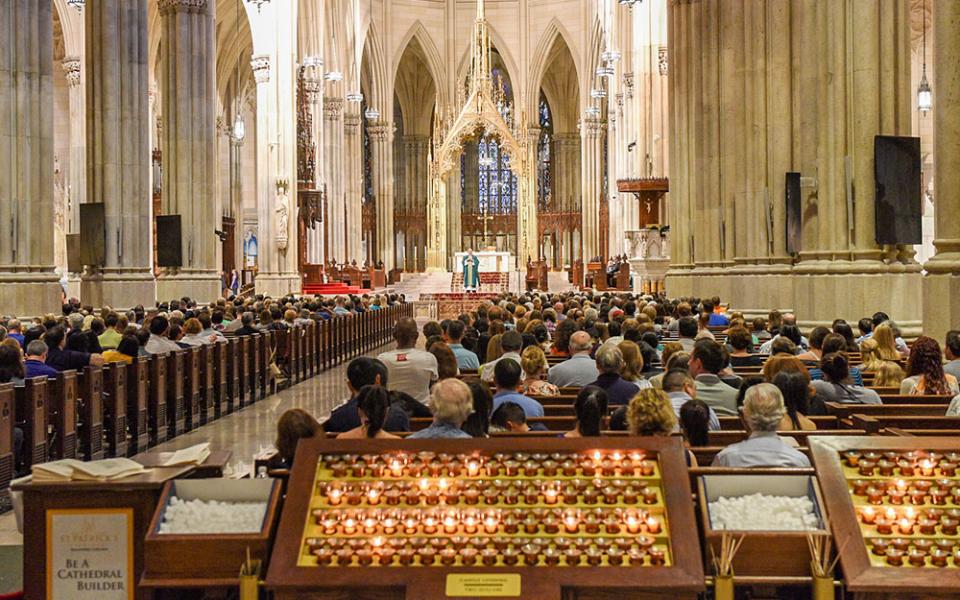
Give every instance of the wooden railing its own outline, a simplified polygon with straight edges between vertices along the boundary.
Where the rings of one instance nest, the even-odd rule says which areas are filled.
[[[0,492],[5,491],[16,472],[49,460],[67,458],[90,460],[118,456],[131,456],[269,396],[281,388],[307,380],[331,368],[391,341],[394,324],[401,318],[414,316],[412,303],[351,315],[340,316],[278,331],[266,331],[250,336],[231,336],[215,344],[135,358],[133,364],[109,363],[101,367],[87,367],[81,372],[65,371],[52,378],[38,377],[25,380],[24,385],[0,384]],[[22,429],[24,440],[20,465],[14,465],[14,426]],[[279,367],[281,375],[275,378],[272,363]]]

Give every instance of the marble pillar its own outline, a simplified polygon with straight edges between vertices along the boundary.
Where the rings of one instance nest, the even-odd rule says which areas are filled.
[[[314,188],[322,190],[324,181],[323,174],[323,136],[324,120],[322,112],[323,100],[323,80],[319,74],[322,70],[322,60],[318,65],[310,68],[311,73],[303,77],[303,89],[312,114],[312,123],[311,140],[314,146],[314,172],[313,176]],[[320,264],[324,262],[323,249],[323,223],[321,222],[312,229],[307,229],[307,262],[311,264]],[[319,72],[315,74],[311,72],[315,70]]]
[[[600,246],[599,227],[600,199],[602,183],[601,178],[605,175],[601,172],[602,156],[601,144],[603,132],[603,123],[599,118],[591,117],[585,117],[581,120],[580,128],[582,156],[581,162],[582,200],[582,219],[581,223],[582,249],[582,257],[585,265],[603,252]]]
[[[936,68],[932,84],[933,92],[934,143],[935,229],[934,245],[937,253],[924,266],[927,272],[923,282],[924,332],[940,340],[948,329],[960,329],[960,304],[956,301],[960,294],[960,190],[960,3],[933,1],[933,26],[934,30],[933,59]]]
[[[105,263],[101,266],[88,266],[81,279],[81,300],[86,304],[119,308],[155,304],[156,286],[152,270],[152,240],[150,168],[147,43],[147,0],[101,0],[85,7],[86,124],[87,162],[87,201],[103,203],[105,218]]]
[[[82,59],[76,55],[63,58],[62,65],[69,88],[69,175],[68,185],[70,206],[67,218],[68,222],[67,233],[79,233],[79,205],[85,201],[86,193],[86,114],[82,70]]]
[[[393,155],[394,141],[394,125],[390,122],[380,121],[367,125],[367,132],[370,137],[370,145],[374,193],[376,200],[376,218],[377,246],[374,259],[382,261],[385,269],[389,271],[395,267],[394,210],[394,159]]]
[[[0,112],[0,305],[5,313],[27,316],[59,311],[61,291],[54,269],[53,100],[53,22],[51,0],[6,0],[0,4],[0,30],[4,41],[0,46],[0,106],[4,107]]]
[[[356,260],[359,265],[363,263],[362,212],[364,190],[363,139],[361,130],[363,117],[359,112],[359,105],[348,104],[348,109],[344,117],[344,148],[345,170],[342,174],[345,189],[344,198],[345,205],[344,238],[347,260]]]
[[[324,135],[325,171],[324,180],[327,184],[327,212],[325,216],[327,243],[330,258],[342,263],[348,258],[345,244],[344,231],[346,215],[344,208],[344,116],[343,112],[344,102],[342,98],[326,95],[324,99]]]
[[[220,209],[216,189],[216,97],[215,74],[216,60],[215,5],[212,0],[158,0],[163,42],[160,48],[160,80],[163,121],[161,148],[163,155],[162,214],[181,216],[182,267],[161,269],[157,281],[157,297],[163,300],[185,296],[207,302],[221,296],[219,242],[213,231],[218,228]],[[260,241],[261,257],[265,246]]]

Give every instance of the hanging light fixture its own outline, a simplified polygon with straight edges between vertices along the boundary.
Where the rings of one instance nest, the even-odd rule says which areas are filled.
[[[607,97],[607,91],[601,88],[593,89],[592,88],[590,96],[595,99],[601,99]]]
[[[620,5],[624,5],[630,8],[637,4],[641,4],[642,0],[618,0],[618,1]]]
[[[595,74],[599,77],[611,77],[616,73],[613,67],[609,65],[604,65],[596,68]]]
[[[601,112],[600,108],[595,106],[590,106],[585,109],[586,115],[590,117],[596,117],[600,116]]]
[[[345,95],[345,99],[350,102],[359,103],[363,101],[363,96],[362,92],[350,92]]]
[[[333,82],[337,82],[343,80],[343,76],[342,72],[338,71],[329,71],[324,74],[324,80]]]
[[[235,117],[230,135],[234,142],[241,143],[245,136],[245,125],[242,116],[240,96],[240,61],[238,56],[236,75],[236,94]],[[236,41],[238,48],[240,43],[239,28],[241,13],[241,8],[239,0],[236,6],[236,14],[235,31]]]
[[[254,4],[257,8],[258,13],[262,12],[261,11],[261,8],[263,4],[269,4],[271,0],[247,0],[248,3],[250,3]]]
[[[67,4],[72,7],[75,8],[78,12],[82,12],[82,10],[85,4],[85,0],[67,0]]]
[[[927,78],[926,71],[926,21],[927,17],[926,6],[926,0],[924,0],[923,6],[922,39],[923,49],[922,47],[923,59],[922,74],[917,93],[918,110],[924,115],[932,109],[932,91]]]
[[[621,57],[621,52],[614,50],[605,50],[601,55],[601,60],[608,63],[618,61]]]
[[[371,107],[365,110],[364,115],[367,120],[374,121],[378,120],[380,116],[380,112],[376,109]]]

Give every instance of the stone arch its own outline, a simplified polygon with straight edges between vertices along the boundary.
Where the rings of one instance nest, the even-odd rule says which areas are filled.
[[[399,70],[403,56],[412,41],[416,40],[422,50],[426,65],[434,82],[438,105],[445,105],[448,101],[446,94],[446,86],[442,84],[446,79],[445,73],[441,56],[432,38],[420,20],[416,20],[411,26],[393,52],[394,62],[390,67],[391,81],[396,81],[399,74]]]
[[[530,64],[530,75],[528,82],[526,96],[528,114],[535,114],[538,108],[539,96],[539,91],[542,86],[542,81],[552,62],[552,54],[557,43],[561,41],[570,53],[572,60],[577,81],[583,80],[582,68],[573,53],[571,41],[573,38],[560,20],[555,16],[548,24],[535,49]]]

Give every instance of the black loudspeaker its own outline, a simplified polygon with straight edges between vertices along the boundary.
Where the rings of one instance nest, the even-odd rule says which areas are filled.
[[[903,244],[907,245],[920,244],[922,240],[922,193],[920,137],[881,136],[875,136],[875,176],[876,192],[875,201],[876,243],[883,245]]]
[[[795,254],[801,252],[802,228],[801,191],[801,174],[797,172],[787,172],[785,179],[785,213],[786,235],[786,251],[790,254]]]
[[[182,246],[181,215],[157,215],[156,220],[157,242],[157,266],[162,267],[182,267]]]
[[[80,261],[82,265],[101,266],[105,263],[105,249],[106,245],[105,224],[105,205],[101,203],[85,203],[79,205],[80,237]]]

